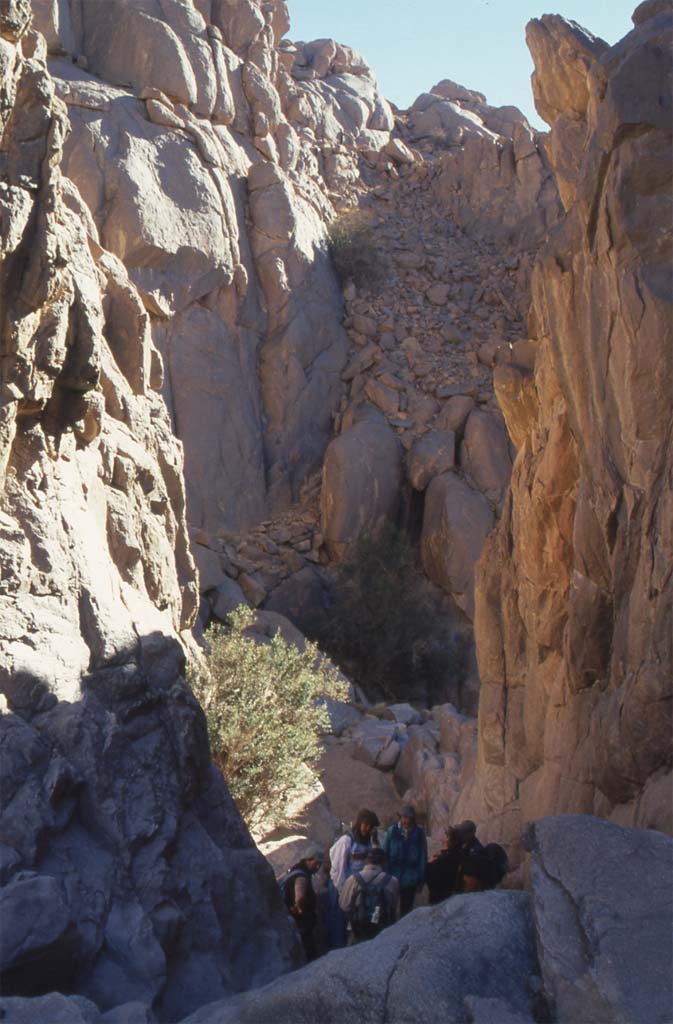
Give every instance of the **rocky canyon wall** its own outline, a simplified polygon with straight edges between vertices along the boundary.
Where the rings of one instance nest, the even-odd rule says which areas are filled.
[[[420,551],[427,577],[477,626],[481,695],[477,769],[452,813],[487,823],[491,838],[515,844],[524,821],[559,811],[589,811],[625,823],[669,829],[671,580],[670,3],[651,0],[637,8],[634,31],[612,50],[570,22],[547,16],[529,28],[537,107],[553,129],[546,140],[513,108],[491,108],[483,97],[445,79],[404,113],[391,110],[361,56],[336,42],[289,43],[286,4],[248,0],[7,0],[0,4],[1,393],[0,398],[0,624],[3,760],[0,818],[1,912],[9,953],[1,966],[5,991],[36,994],[64,984],[105,1008],[133,1001],[172,1021],[208,1001],[269,980],[297,963],[296,945],[270,874],[209,760],[203,717],[183,679],[201,588],[226,606],[230,593],[278,611],[315,609],[322,598],[322,569],[382,518],[395,519],[404,497],[420,517]],[[338,284],[326,250],[326,224],[358,200],[374,211],[379,243],[389,249],[388,293]],[[533,253],[550,233],[533,274],[533,310],[524,330]],[[301,510],[285,523],[280,513],[299,497]],[[473,564],[495,522],[482,554],[474,593]]]
[[[421,97],[405,117],[395,117],[364,60],[354,50],[330,40],[294,44],[284,37],[290,24],[285,3],[228,2],[164,3],[154,0],[94,4],[41,0],[34,5],[36,25],[46,36],[56,91],[68,107],[71,129],[64,148],[63,170],[79,189],[102,245],[122,262],[141,299],[153,342],[165,365],[163,393],[185,452],[188,527],[203,593],[240,571],[225,544],[228,534],[242,535],[300,498],[303,485],[321,468],[328,443],[343,427],[356,344],[344,328],[343,298],[326,251],[326,227],[338,211],[422,167],[425,187],[454,219],[472,231],[534,249],[558,214],[558,199],[543,147],[518,110],[490,107],[481,96],[445,80]],[[409,149],[439,131],[450,151],[428,171],[421,153]],[[282,563],[247,587],[256,603],[288,573]],[[522,257],[517,290],[518,315],[529,298],[529,261]],[[246,557],[247,570],[261,559]],[[294,565],[299,553],[286,552]]]
[[[257,852],[220,776],[210,764],[204,717],[183,678],[185,654],[179,636],[188,644],[199,596],[186,528],[181,444],[174,438],[161,390],[163,369],[142,299],[119,258],[106,249],[79,191],[61,170],[69,119],[46,66],[45,40],[30,27],[30,4],[15,0],[0,6],[1,336],[0,468],[3,494],[0,518],[0,646],[1,734],[0,859],[1,976],[3,993],[37,994],[54,989],[85,993],[103,1009],[131,1002],[153,1007],[161,1018],[175,1020],[208,998],[269,980],[297,962],[296,940],[282,910],[272,872]]]
[[[84,4],[73,3],[39,4],[37,22],[49,38],[57,90],[69,107],[72,130],[65,152],[64,169],[80,188],[104,245],[123,261],[142,298],[156,345],[166,361],[166,393],[176,433],[185,444],[190,525],[204,585],[222,575],[214,550],[218,528],[243,529],[262,520],[266,511],[295,500],[304,478],[319,467],[331,426],[348,345],[341,324],[341,296],[325,251],[325,226],[334,213],[332,198],[344,202],[357,176],[357,146],[392,128],[391,110],[378,93],[372,74],[358,55],[329,41],[310,45],[279,44],[289,25],[285,3],[134,3]]]
[[[539,112],[552,127],[549,152],[567,213],[541,252],[534,274],[531,331],[540,343],[534,377],[514,367],[496,368],[495,385],[518,452],[502,520],[487,542],[477,570],[476,627],[481,681],[478,765],[474,783],[462,797],[460,807],[487,820],[493,837],[515,842],[523,822],[561,811],[595,813],[622,823],[671,831],[671,539],[673,535],[671,404],[672,385],[671,292],[671,47],[673,16],[670,3],[647,2],[635,10],[633,31],[612,48],[563,18],[547,16],[528,25],[528,42],[536,64],[533,86]]]

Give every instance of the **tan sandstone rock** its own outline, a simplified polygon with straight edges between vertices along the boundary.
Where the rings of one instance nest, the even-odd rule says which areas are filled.
[[[671,132],[658,98],[669,85],[673,12],[656,7],[641,9],[637,28],[612,49],[577,42],[589,38],[560,19],[544,19],[530,28],[543,110],[556,127],[562,103],[586,118],[587,141],[572,153],[576,169],[568,215],[541,255],[535,272],[532,322],[538,324],[540,348],[534,378],[541,405],[515,465],[511,494],[496,532],[490,537],[478,568],[476,624],[482,687],[479,756],[475,784],[460,797],[459,811],[490,821],[491,836],[515,842],[522,820],[547,814],[589,810],[622,823],[672,830],[671,813],[660,797],[670,778],[671,612],[671,379],[671,293],[667,285],[671,235],[660,231],[671,186]],[[564,73],[553,71],[566,56],[570,63]],[[568,40],[578,43],[568,56]]]

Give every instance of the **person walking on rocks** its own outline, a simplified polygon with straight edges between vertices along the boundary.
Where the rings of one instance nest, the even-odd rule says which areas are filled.
[[[294,865],[280,883],[282,895],[286,906],[297,926],[302,944],[308,961],[316,960],[317,954],[315,935],[315,928],[317,921],[317,901],[313,883],[313,875],[322,867],[323,851],[316,847],[310,847],[300,861]]]
[[[374,937],[397,919],[399,902],[399,884],[397,879],[385,871],[385,852],[380,847],[372,847],[367,854],[364,866],[349,877],[345,882],[339,900],[340,907],[347,917],[348,925],[348,945],[353,945]]]
[[[427,840],[424,830],[417,824],[415,808],[410,805],[402,807],[398,822],[387,829],[384,846],[389,871],[398,879],[400,887],[400,916],[404,916],[413,909],[415,894],[424,885],[427,862]]]
[[[371,848],[378,845],[377,829],[380,823],[376,814],[369,810],[363,809],[359,811],[352,829],[337,839],[330,849],[330,880],[328,884],[328,942],[331,949],[341,948],[346,945],[347,935],[346,918],[339,904],[339,898],[346,881],[354,872],[364,867],[366,857]]]

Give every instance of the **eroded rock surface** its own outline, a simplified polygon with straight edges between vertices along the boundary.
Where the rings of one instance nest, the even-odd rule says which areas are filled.
[[[512,848],[525,820],[568,809],[670,830],[671,499],[670,177],[670,3],[648,0],[634,14],[635,31],[612,49],[562,17],[546,16],[529,28],[538,107],[553,129],[545,139],[513,108],[491,108],[482,96],[445,79],[395,117],[361,56],[333,40],[290,43],[285,3],[34,0],[35,32],[26,0],[0,4],[2,391],[0,397],[0,681],[6,698],[0,838],[5,992],[50,993],[56,983],[97,1003],[49,994],[41,1006],[7,1005],[7,1011],[92,1021],[109,1008],[134,1024],[153,1013],[174,1021],[202,1003],[272,979],[296,963],[295,942],[273,883],[207,754],[203,718],[184,681],[184,651],[198,606],[196,559],[204,598],[200,618],[223,617],[240,598],[264,610],[260,628],[269,633],[282,613],[307,630],[330,615],[329,568],[367,530],[404,509],[420,531],[424,570],[477,626],[481,678],[479,731],[453,707],[429,721],[351,726],[355,773],[393,814],[399,790],[438,825],[469,815]],[[411,919],[380,940],[381,962],[373,971],[350,951],[294,980],[212,1011],[220,1021],[264,1014],[277,994],[289,1018],[437,1016],[513,1022],[540,1016],[526,898],[487,897],[465,916],[461,903]],[[337,282],[326,252],[326,225],[337,211],[359,204],[370,212],[377,245],[389,258],[384,289]],[[598,1008],[625,1003],[602,964],[558,981],[551,951],[544,971],[559,1008],[572,1015],[580,991]],[[473,944],[486,951],[475,973],[444,973]],[[576,869],[553,861],[540,831],[536,856],[565,879]],[[534,274],[532,312],[526,325],[533,258],[552,228]],[[501,960],[513,921],[514,962]],[[517,455],[506,441],[493,384]]]
[[[309,45],[278,44],[289,24],[285,3],[218,3],[204,12],[199,5],[134,2],[81,9],[74,3],[41,3],[36,10],[38,25],[47,32],[58,91],[68,105],[73,129],[65,151],[65,171],[79,187],[106,247],[124,261],[141,294],[156,343],[167,363],[165,389],[176,433],[185,444],[190,528],[216,536],[218,528],[241,529],[260,522],[266,512],[296,499],[307,474],[319,467],[327,442],[346,355],[346,338],[340,323],[341,297],[325,252],[325,226],[334,215],[333,201],[345,202],[356,178],[358,146],[387,140],[393,117],[364,61],[356,53],[329,40]],[[60,53],[77,58],[76,67]]]
[[[162,359],[152,342],[147,315],[121,261],[101,248],[99,236],[76,189],[61,173],[60,158],[69,122],[46,68],[43,40],[27,26],[28,8],[19,31],[3,12],[3,85],[6,99],[2,121],[3,178],[2,293],[2,403],[0,411],[0,481],[3,487],[0,622],[2,688],[14,708],[35,709],[46,692],[77,700],[81,675],[135,651],[141,637],[157,632],[172,636],[191,627],[197,606],[196,580],[187,537],[181,448],[174,438],[162,397]]]
[[[2,271],[2,391],[0,407],[0,482],[2,486],[0,585],[2,780],[0,799],[0,878],[2,889],[0,966],[3,994],[37,995],[55,990],[85,994],[103,1011],[130,1002],[153,1008],[161,1019],[175,1020],[209,998],[268,980],[298,962],[297,948],[270,871],[257,852],[219,774],[210,765],[204,718],[184,680],[185,649],[196,611],[197,585],[187,537],[181,444],[174,437],[162,396],[162,359],[152,341],[147,310],[123,263],[106,248],[81,194],[60,169],[68,116],[46,68],[44,40],[29,27],[30,5],[11,2],[0,7]],[[47,1014],[75,1013],[92,1020],[90,1005],[51,997]],[[93,103],[100,100],[100,85],[92,83]]]
[[[621,1020],[663,1022],[670,1019],[673,991],[670,968],[670,927],[673,916],[673,841],[659,832],[627,829],[587,816],[563,816],[535,822],[524,841],[531,852],[535,920],[542,973],[555,1016],[559,1022]]]
[[[540,409],[518,420],[519,450],[502,521],[487,542],[477,573],[476,626],[482,687],[477,781],[461,802],[464,812],[490,819],[494,838],[516,839],[521,822],[567,810],[598,814],[620,823],[671,830],[671,538],[673,534],[671,412],[671,126],[668,108],[658,98],[671,95],[671,6],[640,7],[637,27],[610,50],[560,17],[546,17],[529,27],[541,113],[553,123],[551,148],[567,154],[565,197],[568,213],[543,250],[535,270],[532,318],[539,346],[534,376]]]
[[[56,988],[88,997],[102,1012],[132,1001],[153,1008],[159,1019],[175,1021],[209,999],[265,982],[300,962],[297,948],[271,872],[255,848],[219,774],[210,764],[204,718],[180,674],[182,654],[177,644],[171,653],[163,636],[143,640],[135,662],[100,670],[85,680],[85,697],[75,704],[64,703],[27,721],[14,714],[1,716],[3,787],[0,827],[2,858],[2,986],[4,995],[37,995]]]
[[[46,35],[57,92],[67,104],[72,127],[64,152],[64,169],[78,187],[103,245],[123,262],[140,295],[153,341],[165,364],[163,390],[174,430],[185,449],[188,526],[203,593],[214,590],[227,575],[253,577],[247,591],[257,605],[307,561],[323,561],[336,554],[333,523],[313,523],[327,546],[296,550],[285,565],[238,570],[226,549],[232,535],[244,539],[268,517],[277,520],[293,502],[306,511],[305,489],[320,468],[333,434],[346,431],[352,405],[364,400],[383,413],[407,449],[433,425],[446,400],[472,390],[483,404],[493,398],[489,375],[473,358],[478,346],[522,337],[521,315],[528,301],[531,253],[558,213],[558,203],[543,147],[519,110],[489,107],[484,98],[445,79],[397,118],[379,92],[374,75],[359,53],[328,38],[304,44],[283,38],[290,24],[285,3],[160,4],[158,0],[135,0],[82,10],[74,0],[43,0],[35,6],[36,24]],[[374,203],[393,216],[375,217],[377,240],[395,253],[386,296],[340,293],[326,251],[326,226],[344,207]],[[345,479],[340,490],[326,488],[333,519],[352,519],[353,483]],[[469,240],[457,228],[455,242],[435,222],[438,199]],[[363,514],[356,529],[369,528],[371,515]],[[121,31],[133,36],[132,46],[121,43]]]
[[[313,1024],[317,1020],[336,1022],[356,1013],[362,1021],[375,1023],[384,1018],[394,1023],[412,1020],[432,1024],[439,1020],[464,1020],[471,999],[495,1002],[503,1020],[509,1015],[515,1020],[532,1022],[539,982],[529,899],[524,893],[486,893],[475,896],[460,896],[434,908],[421,908],[376,938],[367,947],[367,956],[355,948],[332,952],[326,959],[246,997],[206,1007],[189,1018],[189,1024],[221,1024],[273,1020],[295,1024]]]

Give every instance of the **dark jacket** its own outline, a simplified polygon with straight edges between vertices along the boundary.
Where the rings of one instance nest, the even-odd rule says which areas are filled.
[[[317,901],[310,871],[300,863],[291,868],[284,885],[284,902],[295,921],[300,931],[309,931],[314,928],[317,920]],[[301,878],[306,884],[300,885],[301,897],[297,891],[297,884]]]
[[[449,897],[456,891],[461,863],[461,856],[462,852],[458,847],[450,850],[443,850],[435,860],[428,863],[426,871],[426,880],[428,887],[429,904],[436,904]]]
[[[388,872],[395,876],[399,881],[401,889],[408,889],[416,887],[424,882],[427,862],[427,843],[424,830],[416,824],[411,828],[406,836],[398,823],[389,827],[386,833],[384,844]]]

